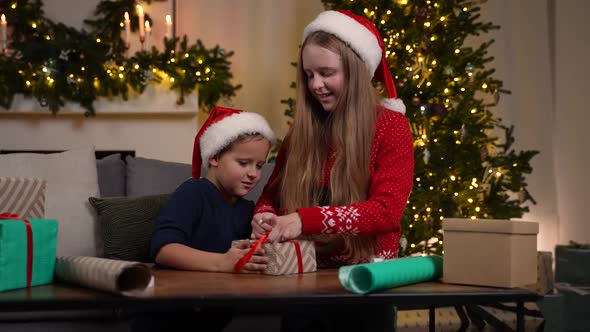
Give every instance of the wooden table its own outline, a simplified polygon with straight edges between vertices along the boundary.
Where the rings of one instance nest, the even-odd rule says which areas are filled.
[[[313,305],[329,308],[333,306],[361,304],[384,307],[384,320],[394,321],[394,311],[392,306],[402,309],[430,308],[430,328],[434,331],[434,308],[444,306],[494,304],[504,302],[517,302],[517,330],[524,331],[523,303],[538,300],[538,295],[525,289],[512,289],[479,287],[445,284],[438,282],[430,282],[411,285],[367,295],[359,295],[348,292],[341,285],[337,277],[337,270],[326,270],[298,275],[276,276],[221,273],[194,272],[167,270],[154,270],[155,286],[151,293],[141,297],[126,297],[60,283],[4,292],[0,292],[0,312],[97,309],[115,309],[151,312],[162,308],[219,307],[230,307],[240,312],[257,313],[284,313],[298,307]]]

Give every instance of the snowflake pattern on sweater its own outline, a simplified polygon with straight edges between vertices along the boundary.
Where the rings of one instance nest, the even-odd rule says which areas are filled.
[[[338,227],[338,233],[345,233],[353,235],[358,235],[359,233],[357,221],[360,216],[357,208],[351,207],[335,207],[336,217],[336,222],[340,222],[340,225]],[[321,207],[321,209],[328,209],[331,207]]]
[[[401,219],[407,200],[412,188],[414,162],[413,157],[413,143],[408,121],[401,113],[389,111],[382,111],[377,121],[370,163],[370,182],[368,200],[344,206],[326,206],[302,208],[296,209],[302,220],[302,234],[345,234],[358,236],[369,235],[375,236],[377,240],[377,248],[374,254],[384,259],[396,258],[398,254],[398,243],[401,232]],[[276,200],[279,195],[277,186],[267,185],[256,206],[255,213],[268,212],[276,213],[279,204]],[[347,257],[336,254],[330,257],[318,258],[318,267],[335,267],[351,263]],[[287,157],[285,149],[281,149],[277,157],[275,168],[268,182],[273,184],[284,166]],[[329,181],[333,160],[328,160],[323,178]],[[365,257],[368,262],[372,257]]]

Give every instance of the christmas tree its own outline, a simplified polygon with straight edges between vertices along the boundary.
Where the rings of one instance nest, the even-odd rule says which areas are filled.
[[[415,174],[414,185],[402,221],[402,237],[400,243],[400,255],[442,253],[443,241],[441,227],[443,218],[500,219],[518,218],[528,211],[527,201],[535,202],[527,190],[525,175],[532,171],[530,160],[538,151],[515,151],[512,147],[514,140],[512,127],[503,125],[501,119],[494,116],[491,110],[497,103],[501,93],[510,93],[502,88],[502,82],[492,77],[494,70],[486,67],[494,59],[486,53],[493,39],[474,48],[466,45],[466,38],[500,28],[492,23],[478,21],[481,1],[451,0],[442,1],[416,0],[381,1],[377,0],[323,0],[325,8],[334,10],[345,9],[368,18],[373,21],[383,37],[388,62],[396,82],[398,95],[406,105],[406,115],[411,124],[415,151]],[[289,116],[292,112],[293,99],[282,101],[290,107],[284,113]]]

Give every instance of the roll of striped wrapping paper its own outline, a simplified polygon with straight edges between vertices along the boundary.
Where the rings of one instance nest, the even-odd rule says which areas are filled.
[[[151,268],[146,264],[135,262],[83,256],[59,256],[56,261],[56,265],[55,269],[57,278],[64,282],[124,295],[129,296],[140,296],[149,295],[153,288],[154,280]]]

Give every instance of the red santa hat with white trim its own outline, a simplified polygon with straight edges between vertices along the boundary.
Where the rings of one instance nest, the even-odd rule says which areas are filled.
[[[386,60],[383,42],[379,32],[372,22],[366,18],[344,10],[335,11],[329,10],[321,13],[311,22],[307,26],[304,30],[303,35],[304,40],[312,33],[318,31],[323,31],[334,35],[345,43],[357,53],[365,63],[370,74],[374,79],[384,84],[387,92],[388,98],[383,100],[382,105],[387,108],[401,113],[405,113],[405,106],[401,100],[397,96],[395,84]]]
[[[257,113],[222,107],[215,107],[211,112],[195,137],[193,152],[192,173],[193,178],[200,179],[201,166],[208,168],[208,163],[209,159],[230,145],[241,135],[253,134],[260,134],[271,142],[271,145],[275,143],[276,138],[274,133],[265,119]]]

